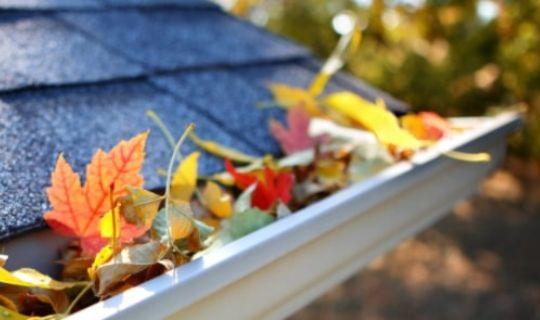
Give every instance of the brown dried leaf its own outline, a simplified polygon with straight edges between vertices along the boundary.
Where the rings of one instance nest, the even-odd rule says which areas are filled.
[[[158,262],[163,247],[160,242],[154,241],[143,244],[130,246],[125,248],[108,262],[98,267],[95,274],[95,286],[98,296],[106,296],[110,294],[112,289],[116,288],[120,284],[132,275],[144,270]]]

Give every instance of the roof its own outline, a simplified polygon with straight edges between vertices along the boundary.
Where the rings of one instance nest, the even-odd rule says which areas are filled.
[[[56,158],[61,151],[76,170],[84,176],[84,167],[98,147],[108,149],[121,139],[126,139],[148,128],[156,129],[144,114],[147,109],[154,109],[174,133],[179,135],[188,123],[196,122],[198,135],[256,155],[280,152],[265,125],[270,117],[283,119],[283,111],[275,109],[256,109],[255,103],[271,99],[266,86],[272,82],[282,82],[297,86],[307,86],[321,64],[303,47],[228,15],[212,4],[201,0],[0,0],[0,133],[0,239],[43,227],[42,213],[49,208],[45,194]],[[163,182],[155,173],[157,168],[165,167],[170,156],[170,148],[157,130],[152,130],[147,147],[147,160],[143,171],[148,189],[163,187]],[[389,96],[346,74],[338,74],[329,85],[327,91],[346,89],[356,91],[370,100],[382,95],[392,109],[401,110],[406,107]],[[200,170],[205,174],[222,170],[222,161],[205,153],[200,160]],[[195,149],[188,142],[183,152]]]

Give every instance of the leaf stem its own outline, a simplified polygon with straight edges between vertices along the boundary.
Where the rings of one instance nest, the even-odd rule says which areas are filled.
[[[159,116],[152,110],[146,110],[146,115],[156,124],[167,141],[172,149],[174,150],[175,146],[175,140],[173,136],[167,127],[163,122]]]
[[[81,290],[71,303],[67,309],[64,313],[66,316],[70,314],[72,310],[84,295],[92,286],[93,284],[91,281],[88,285]]]
[[[451,151],[447,151],[443,153],[443,155],[449,158],[456,160],[467,162],[488,162],[492,159],[491,158],[490,154],[485,152],[477,153],[468,153],[452,150]]]
[[[171,221],[170,208],[171,196],[170,198],[171,188],[172,173],[176,158],[180,152],[180,148],[183,143],[190,133],[194,130],[195,126],[194,124],[189,124],[182,135],[178,141],[174,146],[173,153],[169,162],[167,173],[166,183],[165,198],[165,210],[167,218],[168,228],[169,241],[171,246],[175,248],[174,242],[172,239],[172,233],[170,221]]]
[[[116,251],[118,245],[117,240],[119,238],[119,234],[116,234],[120,231],[117,227],[116,208],[113,197],[114,191],[114,181],[110,186],[109,194],[109,198],[111,210],[112,226],[112,234],[111,245],[114,251],[115,249]]]

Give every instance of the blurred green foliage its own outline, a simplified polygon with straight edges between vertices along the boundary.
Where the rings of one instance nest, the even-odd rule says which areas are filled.
[[[540,1],[536,0],[389,0],[275,0],[261,1],[247,0],[256,5],[242,9],[254,21],[264,25],[273,31],[287,36],[307,45],[322,58],[330,54],[339,37],[332,28],[332,17],[344,9],[354,10],[365,24],[364,36],[359,52],[349,61],[347,68],[354,74],[406,101],[416,110],[433,109],[447,116],[484,114],[489,107],[510,105],[519,102],[525,102],[529,109],[524,130],[512,140],[512,150],[524,156],[540,157]]]

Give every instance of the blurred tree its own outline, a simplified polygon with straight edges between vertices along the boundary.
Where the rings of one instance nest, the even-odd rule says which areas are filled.
[[[536,0],[301,0],[238,0],[251,3],[249,11],[244,5],[242,12],[257,23],[264,25],[275,32],[283,34],[307,45],[318,55],[323,58],[330,53],[338,39],[331,25],[332,17],[344,9],[354,10],[366,24],[361,50],[348,62],[347,68],[354,74],[408,102],[416,109],[434,109],[446,115],[475,115],[485,113],[488,107],[524,102],[529,106],[525,130],[512,141],[513,150],[524,155],[540,157],[540,1]]]

